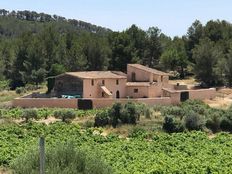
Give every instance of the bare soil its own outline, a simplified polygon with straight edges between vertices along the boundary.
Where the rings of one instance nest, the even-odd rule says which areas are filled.
[[[232,105],[232,89],[230,88],[221,88],[217,90],[216,97],[214,99],[210,100],[205,100],[203,101],[211,107],[217,108],[226,109]]]
[[[53,123],[57,121],[60,121],[60,119],[56,119],[55,117],[49,117],[46,119],[44,119],[36,121],[35,122],[41,123],[45,123],[47,125],[51,123]]]
[[[0,174],[12,174],[12,171],[6,168],[1,168],[0,166]]]

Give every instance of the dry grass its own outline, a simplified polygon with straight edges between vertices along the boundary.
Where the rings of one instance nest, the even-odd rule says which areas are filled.
[[[15,91],[11,91],[3,90],[5,91],[1,91],[0,94],[0,103],[3,102],[5,102],[13,100],[15,98],[20,96],[20,95],[15,93]]]
[[[18,94],[14,91],[10,90],[6,90],[0,91],[0,107],[2,106],[6,106],[5,105],[7,106],[10,105],[12,100],[15,98],[25,95],[27,95],[33,92],[38,92],[45,93],[47,89],[45,85],[42,86],[42,87],[36,90],[32,91],[27,91],[26,93]]]
[[[222,109],[226,109],[230,106],[232,105],[232,99],[227,98],[223,98],[217,97],[211,100],[204,100],[204,102],[210,106],[210,107]]]
[[[217,108],[226,109],[230,106],[232,105],[232,89],[230,88],[221,88],[217,90],[216,97],[214,99],[210,100],[205,100],[203,101],[211,107]]]
[[[222,94],[227,97],[227,96],[232,94],[232,89],[230,88],[221,88],[217,90],[217,91],[218,94]]]
[[[188,77],[188,78],[181,80],[180,79],[174,80],[169,80],[169,83],[174,84],[181,83],[179,84],[193,85],[197,83],[197,82],[194,77]]]
[[[61,120],[59,119],[54,118],[56,117],[49,117],[46,119],[44,119],[36,121],[34,122],[41,123],[45,123],[47,125],[51,123],[53,123]]]
[[[0,174],[12,174],[12,171],[4,167],[0,167]]]

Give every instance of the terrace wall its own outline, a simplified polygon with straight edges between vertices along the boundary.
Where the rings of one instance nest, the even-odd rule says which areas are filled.
[[[17,98],[13,100],[13,106],[16,107],[32,108],[34,107],[39,108],[43,107],[60,108],[78,108],[78,99],[72,99],[54,98]],[[131,101],[134,102],[139,102],[147,104],[151,106],[154,105],[170,105],[171,103],[171,101],[169,97],[164,97],[160,98],[150,98],[130,99],[124,99],[102,98],[98,98],[90,99],[93,103],[93,108],[101,108],[108,107],[112,105],[117,102],[124,103]]]
[[[210,88],[208,89],[203,89],[193,90],[189,90],[189,98],[192,99],[197,99],[201,100],[208,99],[212,99],[216,97],[216,89],[214,88]]]

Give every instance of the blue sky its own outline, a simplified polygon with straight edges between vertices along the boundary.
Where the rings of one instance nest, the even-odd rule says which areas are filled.
[[[160,28],[162,32],[172,37],[177,35],[180,36],[186,34],[188,28],[197,18],[204,24],[209,20],[224,19],[230,22],[232,21],[232,0],[0,0],[0,8],[4,8],[8,10],[33,10],[39,12],[43,12],[51,14],[55,14],[69,18],[83,20],[98,25],[110,28],[116,31],[122,31],[134,24],[143,29],[146,29],[151,26],[156,26]]]

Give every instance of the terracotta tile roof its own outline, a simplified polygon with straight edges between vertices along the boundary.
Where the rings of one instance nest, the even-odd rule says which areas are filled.
[[[150,82],[128,82],[127,81],[126,86],[131,86],[131,87],[135,86],[139,87],[140,86],[147,87],[145,86],[149,87],[150,86]]]
[[[124,72],[116,71],[84,71],[82,72],[68,72],[64,73],[66,74],[77,77],[83,79],[120,79],[125,78],[126,80],[126,74],[122,73]]]
[[[128,64],[128,65],[139,69],[142,70],[152,73],[157,75],[161,75],[170,76],[170,74],[154,69],[150,68],[149,67],[138,64]]]

